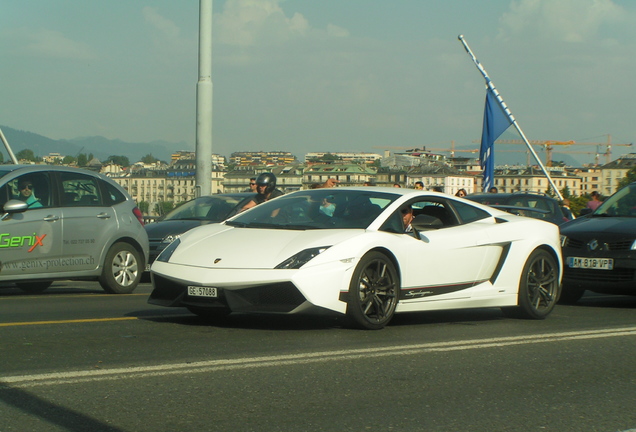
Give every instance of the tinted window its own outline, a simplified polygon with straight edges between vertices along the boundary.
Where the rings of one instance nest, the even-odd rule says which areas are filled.
[[[228,225],[251,228],[310,229],[332,229],[365,228],[380,214],[383,209],[396,199],[398,195],[372,191],[366,192],[325,188],[319,189],[295,192],[261,204],[230,221]]]
[[[102,199],[99,187],[99,180],[92,176],[80,173],[72,172],[62,172],[61,176],[63,192],[62,203],[65,206],[98,206],[102,205]]]
[[[453,202],[454,207],[461,218],[463,223],[468,223],[483,219],[490,217],[490,214],[485,211],[462,202],[456,201],[458,202]]]
[[[597,210],[595,214],[599,215],[622,216],[636,216],[636,185],[633,184],[621,189],[605,201]]]
[[[126,201],[126,196],[115,186],[107,182],[102,182],[106,187],[109,199],[111,204],[117,204]]]
[[[239,204],[239,198],[235,197],[221,196],[209,196],[207,197],[200,197],[185,203],[168,213],[162,220],[207,220],[220,222],[227,218],[227,215]]]

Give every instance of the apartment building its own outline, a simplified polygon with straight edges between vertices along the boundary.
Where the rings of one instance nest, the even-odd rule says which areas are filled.
[[[279,151],[252,151],[254,152],[245,151],[243,152],[233,152],[230,157],[230,163],[243,167],[251,166],[284,165],[289,165],[297,162],[296,157],[289,152]]]
[[[361,186],[366,182],[374,182],[377,172],[377,168],[362,164],[337,164],[314,164],[304,168],[302,184],[304,189],[310,188],[313,183],[323,184],[328,178],[334,178],[339,181],[340,186]]]
[[[382,155],[374,153],[364,152],[311,152],[306,154],[304,159],[305,163],[311,162],[312,160],[321,159],[328,155],[337,156],[344,163],[356,163],[373,164],[377,160],[382,159]]]

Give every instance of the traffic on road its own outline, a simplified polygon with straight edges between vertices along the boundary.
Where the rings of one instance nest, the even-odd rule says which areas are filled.
[[[59,282],[37,296],[10,286],[0,287],[0,409],[3,431],[166,431],[183,430],[236,431],[447,430],[496,431],[524,430],[569,431],[628,431],[635,428],[636,365],[631,360],[636,353],[635,297],[587,294],[575,305],[557,305],[549,319],[539,321],[510,319],[497,308],[399,314],[379,333],[351,329],[340,316],[286,316],[235,314],[214,325],[184,308],[163,308],[146,303],[152,286],[142,282],[134,293],[115,296],[105,294],[97,282]]]

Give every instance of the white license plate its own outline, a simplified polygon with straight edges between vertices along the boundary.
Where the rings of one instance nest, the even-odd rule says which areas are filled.
[[[189,286],[188,285],[187,290],[189,296],[202,297],[209,297],[214,298],[218,297],[218,291],[216,287]]]
[[[588,269],[609,270],[613,270],[613,259],[609,258],[596,258],[574,257],[568,257],[568,266],[571,268],[583,268]]]

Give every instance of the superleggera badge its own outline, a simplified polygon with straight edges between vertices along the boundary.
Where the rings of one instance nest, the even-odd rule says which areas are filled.
[[[221,258],[218,258],[214,260],[214,264],[215,264],[221,261]]]

